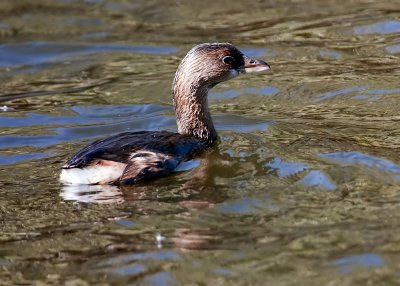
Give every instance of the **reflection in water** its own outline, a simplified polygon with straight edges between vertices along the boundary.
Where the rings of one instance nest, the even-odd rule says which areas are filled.
[[[309,173],[303,178],[299,181],[300,184],[311,187],[316,187],[327,190],[332,190],[336,189],[336,186],[331,180],[324,172],[318,170],[314,170]]]
[[[262,88],[244,88],[237,90],[229,90],[221,92],[210,92],[209,98],[211,99],[220,100],[229,99],[237,97],[241,95],[251,94],[256,95],[261,95],[263,96],[277,94],[280,90],[275,87],[264,87]]]
[[[377,254],[373,253],[367,253],[365,254],[354,255],[350,256],[341,258],[335,260],[335,264],[339,266],[340,273],[341,272],[347,274],[358,268],[375,268],[384,266],[384,262],[381,256]]]
[[[116,257],[111,257],[97,264],[98,267],[114,266],[133,262],[151,260],[157,261],[172,260],[182,260],[182,258],[177,252],[173,251],[163,250],[165,251],[150,252],[152,251],[146,252],[140,252],[132,254],[126,254],[120,255]]]
[[[105,275],[110,276],[121,283],[124,281],[126,282],[136,278],[145,277],[145,281],[146,285],[175,285],[176,281],[170,271],[161,271],[162,265],[167,264],[172,264],[184,260],[177,252],[160,250],[156,252],[140,252],[133,254],[125,254],[114,256],[102,260],[93,266],[97,275]]]
[[[342,57],[342,53],[335,51],[320,51],[320,53],[319,53],[321,57],[329,57],[333,58],[338,59],[341,57]]]
[[[147,285],[166,285],[164,286],[172,285],[176,285],[180,284],[178,282],[173,276],[171,272],[163,271],[157,273],[149,275],[144,279],[144,281],[146,284]]]
[[[265,165],[268,168],[266,173],[271,173],[276,172],[279,177],[287,177],[295,175],[304,175],[304,177],[296,182],[302,185],[309,187],[315,187],[327,190],[332,190],[336,189],[336,186],[331,180],[323,171],[317,170],[312,170],[308,173],[304,172],[312,169],[310,165],[293,162],[289,162],[285,161],[278,157],[276,157]]]
[[[121,192],[118,187],[109,185],[62,185],[60,195],[65,201],[75,201],[87,203],[104,203],[108,204],[113,203],[122,203],[124,200]]]
[[[213,117],[215,126],[219,130],[233,130],[237,132],[242,132],[263,131],[267,131],[269,126],[270,125],[268,121],[261,120],[248,118],[242,116],[232,115],[227,114],[225,115],[217,115]]]
[[[183,162],[174,170],[177,172],[186,171],[199,167],[201,163],[201,161],[197,159],[192,159],[194,160],[185,161],[187,162]]]
[[[400,174],[400,166],[388,160],[366,154],[359,152],[354,151],[352,152],[339,152],[323,154],[320,154],[321,157],[334,161],[344,165],[362,165],[379,170],[383,172],[388,172],[393,173]]]
[[[211,248],[214,243],[220,243],[221,237],[216,233],[218,232],[208,229],[191,229],[179,228],[175,230],[173,237],[172,236],[171,240],[174,244],[174,246],[182,250],[193,250],[197,249],[202,250],[206,249]]]
[[[353,96],[352,99],[364,100],[373,101],[379,100],[381,98],[378,96],[362,95],[355,95],[357,96]]]
[[[397,54],[400,53],[400,44],[398,45],[391,45],[386,47],[386,49],[389,53],[393,54]]]
[[[388,34],[393,33],[400,32],[400,21],[385,21],[377,23],[370,25],[354,27],[354,30],[355,34],[361,35],[372,34]]]
[[[397,88],[393,89],[386,89],[370,90],[366,91],[366,93],[371,94],[381,95],[390,94],[400,94],[400,88]]]
[[[10,155],[2,156],[0,158],[0,165],[9,165],[14,164],[18,162],[28,160],[39,159],[47,157],[49,155],[46,153],[29,153],[27,154]]]
[[[291,176],[309,169],[309,165],[293,162],[289,162],[285,161],[278,157],[276,157],[271,161],[266,164],[266,167],[271,168],[271,170],[267,172],[275,171],[277,171],[278,176],[283,177]]]
[[[218,205],[216,209],[219,212],[223,214],[239,214],[243,215],[246,214],[265,213],[269,212],[273,213],[279,210],[279,208],[273,201],[270,197],[258,198],[251,198],[242,198],[239,200],[234,200],[236,201],[231,200]]]
[[[123,45],[103,44],[80,44],[62,43],[58,42],[54,43],[48,42],[29,42],[27,43],[17,43],[0,45],[0,67],[15,67],[21,65],[40,65],[66,61],[76,59],[77,56],[83,56],[100,53],[115,52],[133,53],[164,54],[172,53],[176,52],[176,48],[172,47],[138,46]]]
[[[92,106],[73,106],[68,111],[68,116],[58,116],[32,112],[28,112],[18,117],[12,117],[0,116],[0,126],[5,127],[18,127],[39,126],[70,125],[68,124],[81,125],[100,125],[122,121],[132,120],[134,118],[139,118],[155,116],[161,114],[167,110],[167,108],[163,106],[154,104],[145,104],[141,105],[132,105]]]
[[[362,87],[355,87],[347,88],[339,90],[328,92],[317,96],[317,101],[321,101],[325,100],[330,99],[339,95],[344,95],[352,93],[358,91],[363,90],[367,87],[363,86],[360,86]]]

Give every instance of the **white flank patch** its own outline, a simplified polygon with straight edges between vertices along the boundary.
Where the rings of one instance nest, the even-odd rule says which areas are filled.
[[[124,168],[115,166],[104,166],[98,165],[100,166],[90,166],[83,168],[63,169],[60,175],[60,182],[64,184],[86,184],[84,185],[93,184],[106,184],[113,181],[117,179],[122,175]]]

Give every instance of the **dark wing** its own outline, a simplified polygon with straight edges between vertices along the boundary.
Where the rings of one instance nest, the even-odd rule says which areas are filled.
[[[139,151],[131,158],[124,171],[121,177],[114,183],[121,184],[128,184],[135,183],[141,180],[145,179],[149,179],[162,176],[170,173],[178,166],[181,161],[177,157],[165,154],[166,153],[159,153],[150,151],[144,152]]]
[[[77,168],[83,168],[90,165],[93,161],[105,160],[128,164],[127,168],[133,168],[132,164],[132,159],[138,160],[147,156],[150,162],[160,161],[149,154],[153,153],[165,156],[166,166],[176,166],[182,161],[190,159],[192,156],[208,147],[205,142],[193,137],[165,131],[141,131],[139,132],[127,132],[118,134],[111,137],[93,142],[75,154],[63,167],[64,169]]]

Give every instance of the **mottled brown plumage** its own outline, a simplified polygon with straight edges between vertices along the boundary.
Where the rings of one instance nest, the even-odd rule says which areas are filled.
[[[217,84],[235,77],[243,72],[261,71],[270,68],[265,62],[251,59],[243,55],[237,48],[227,43],[215,43],[213,44],[201,44],[190,50],[178,67],[173,83],[173,95],[178,128],[178,133],[163,131],[151,131],[125,132],[93,143],[84,148],[72,157],[63,167],[60,178],[61,182],[69,184],[120,184],[135,183],[141,180],[161,176],[172,172],[182,162],[188,160],[203,150],[212,146],[217,141],[217,133],[213,124],[208,107],[207,95],[209,90]]]

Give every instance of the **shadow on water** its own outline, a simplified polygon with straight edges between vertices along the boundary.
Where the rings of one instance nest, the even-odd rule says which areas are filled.
[[[162,1],[69,1],[0,1],[0,243],[0,284],[9,285],[217,285],[398,285],[399,263],[398,257],[400,184],[399,79],[400,32],[398,1],[291,1],[200,1],[191,3]],[[152,130],[176,130],[171,97],[171,84],[178,62],[195,43],[229,40],[250,56],[267,60],[272,66],[271,74],[244,76],[221,84],[211,91],[209,103],[220,138],[218,148],[182,165],[175,175],[132,186],[62,186],[58,183],[59,169],[71,155],[87,143],[123,131]]]

